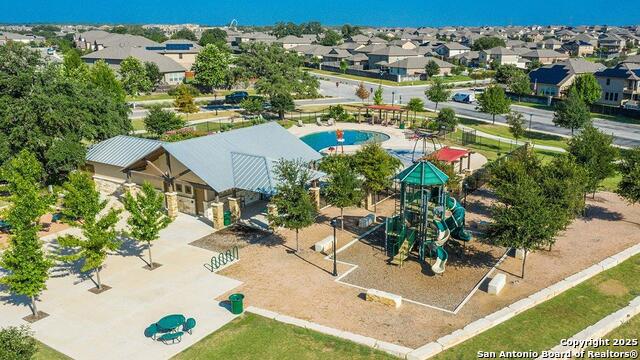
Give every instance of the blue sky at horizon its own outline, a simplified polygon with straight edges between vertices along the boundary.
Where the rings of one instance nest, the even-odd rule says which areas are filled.
[[[185,2],[162,0],[111,0],[107,1],[59,0],[0,0],[0,23],[196,23],[214,25],[224,25],[235,19],[242,25],[266,25],[281,21],[302,22],[316,20],[328,25],[351,24],[378,26],[397,26],[496,25],[565,24],[569,25],[594,24],[627,25],[640,24],[640,18],[637,1],[623,0],[616,2],[613,8],[611,2],[600,0],[573,1],[569,0],[542,0],[527,2],[517,2],[506,0],[467,0],[445,1],[419,0],[389,1],[371,0],[367,2],[345,1],[306,2],[290,0],[269,1],[261,0],[228,1],[192,0]]]

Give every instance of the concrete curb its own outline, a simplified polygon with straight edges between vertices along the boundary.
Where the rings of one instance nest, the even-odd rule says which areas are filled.
[[[529,309],[554,297],[604,271],[640,253],[640,243],[633,246],[594,265],[564,279],[554,284],[491,314],[466,325],[463,329],[459,329],[432,342],[424,345],[407,354],[407,359],[416,360],[423,360],[436,355],[441,352],[496,326]],[[622,324],[622,319],[628,319],[627,315],[633,310],[636,314],[640,312],[640,296],[632,301],[628,307],[609,316],[617,314],[617,318],[610,318],[611,323],[615,323],[614,319],[618,319],[618,325]],[[597,325],[597,324],[584,330],[586,331]]]
[[[268,310],[259,308],[252,306],[248,306],[245,311],[284,323],[293,325],[340,338],[386,352],[397,357],[406,358],[408,354],[414,350],[410,348],[353,333],[329,327],[319,324],[281,314]]]
[[[580,356],[581,351],[587,347],[597,343],[597,341],[621,325],[627,322],[634,316],[640,314],[640,295],[628,303],[629,305],[611,314],[594,324],[586,328],[569,339],[567,345],[558,345],[548,351],[555,353],[566,353],[571,352],[573,356]],[[536,359],[545,359],[549,357],[540,356]],[[578,344],[574,346],[568,344]]]

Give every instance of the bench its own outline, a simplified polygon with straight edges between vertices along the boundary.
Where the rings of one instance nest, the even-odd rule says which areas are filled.
[[[359,219],[358,224],[358,225],[360,228],[364,228],[368,227],[375,222],[375,215],[373,214],[369,214]]]
[[[322,252],[326,253],[332,248],[333,244],[333,235],[331,235],[326,237],[320,241],[316,242],[314,246],[314,250],[317,252]]]
[[[184,332],[180,331],[176,332],[163,334],[162,336],[158,337],[158,340],[166,344],[170,341],[172,342],[170,343],[174,343],[177,341],[179,343]]]
[[[506,283],[506,275],[501,273],[493,277],[488,286],[488,292],[489,294],[498,295],[504,287]]]
[[[373,289],[368,289],[366,293],[366,300],[368,301],[382,303],[380,304],[396,307],[394,308],[399,308],[402,302],[402,297],[399,295],[393,294],[379,290]]]

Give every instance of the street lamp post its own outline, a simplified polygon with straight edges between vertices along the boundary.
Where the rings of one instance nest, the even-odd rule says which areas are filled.
[[[335,217],[331,220],[331,225],[333,228],[333,276],[337,276],[338,275],[337,268],[336,247],[337,246],[336,239],[336,233],[337,221]]]
[[[531,131],[532,121],[533,113],[528,114],[530,115],[529,127],[529,131]]]
[[[392,105],[396,104],[395,103],[395,91],[393,91],[392,94]]]

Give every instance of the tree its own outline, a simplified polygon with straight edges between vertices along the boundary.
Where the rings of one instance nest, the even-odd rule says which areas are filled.
[[[477,51],[489,49],[496,47],[505,47],[506,45],[505,40],[501,38],[494,36],[484,36],[473,41],[472,50]]]
[[[528,63],[527,64],[527,70],[532,71],[541,67],[542,67],[542,63],[537,59],[533,59]]]
[[[177,93],[176,97],[174,101],[174,105],[178,111],[186,114],[195,113],[199,111],[199,107],[195,104],[194,99],[190,91],[185,87],[177,87]]]
[[[226,46],[227,40],[227,34],[224,30],[217,28],[212,29],[207,29],[202,33],[199,41],[199,45],[205,47],[210,44],[216,45],[221,48]]]
[[[357,97],[361,99],[364,104],[365,100],[369,98],[370,94],[370,93],[366,88],[363,82],[361,81],[359,84],[358,88],[357,88],[355,93]]]
[[[315,219],[316,210],[309,193],[307,192],[306,187],[311,178],[310,172],[306,164],[300,160],[294,161],[282,159],[275,165],[274,173],[278,181],[276,188],[276,193],[272,198],[270,203],[274,205],[277,209],[277,214],[269,214],[269,221],[276,226],[280,226],[295,231],[296,237],[296,253],[299,249],[299,230],[312,225]]]
[[[63,200],[63,204],[61,212],[65,221],[77,224],[83,223],[88,219],[94,219],[97,215],[101,208],[100,194],[97,190],[94,182],[92,178],[88,173],[80,171],[71,172],[68,179],[63,185],[64,196]]]
[[[590,124],[588,124],[581,133],[570,139],[568,152],[574,157],[576,162],[585,169],[587,176],[587,191],[592,192],[594,196],[601,181],[615,173],[616,169],[614,161],[618,155],[618,149],[612,146],[613,140],[612,136],[604,134]]]
[[[197,38],[193,31],[192,31],[188,29],[181,29],[175,33],[170,37],[173,39],[183,39],[192,41],[196,42]]]
[[[497,83],[502,84],[508,85],[512,83],[513,79],[517,78],[519,76],[526,75],[522,70],[517,68],[516,66],[511,64],[501,65],[497,66],[496,71],[494,77]]]
[[[228,51],[213,44],[207,44],[196,57],[195,63],[192,68],[195,73],[195,83],[199,85],[207,88],[212,92],[214,88],[229,84],[230,74],[229,66],[231,62],[230,55]]]
[[[27,326],[22,326],[18,327],[12,326],[0,329],[0,359],[7,360],[17,360],[32,359],[38,351],[38,344]]]
[[[147,78],[151,84],[151,89],[153,90],[163,78],[163,76],[159,69],[158,65],[152,62],[145,62],[144,65],[145,69],[145,73]]]
[[[619,164],[619,171],[622,175],[622,178],[618,185],[616,192],[630,203],[633,204],[640,202],[640,148],[637,147],[631,150],[623,152],[621,160]]]
[[[295,110],[295,105],[292,96],[285,92],[283,93],[279,93],[272,95],[270,100],[271,106],[278,114],[280,120],[283,120],[286,112]]]
[[[68,193],[75,193],[78,198],[84,196],[84,202],[73,201],[65,203],[65,212],[69,214],[79,214],[82,218],[80,225],[82,232],[82,237],[71,235],[64,235],[57,238],[58,243],[64,248],[69,249],[72,253],[59,253],[58,258],[64,261],[73,262],[81,260],[83,264],[80,271],[96,271],[97,290],[102,290],[100,273],[109,251],[117,250],[121,244],[117,237],[118,233],[115,228],[118,221],[121,210],[113,208],[106,211],[108,200],[101,200],[95,186],[88,186],[86,179],[82,179],[83,174],[77,177],[71,178],[64,186]]]
[[[7,183],[4,187],[9,192],[11,205],[6,214],[6,220],[11,225],[10,234],[10,247],[2,253],[0,259],[0,267],[6,270],[6,274],[0,278],[0,283],[6,286],[11,293],[22,295],[30,298],[33,317],[37,317],[38,313],[36,299],[46,287],[46,282],[49,277],[49,270],[53,264],[43,251],[38,233],[41,227],[39,220],[46,213],[53,201],[53,196],[43,195],[40,190],[41,182],[44,172],[41,165],[37,160],[34,154],[23,150],[19,155],[11,160],[2,167],[2,179]]]
[[[556,157],[550,162],[543,166],[539,178],[539,182],[548,201],[549,206],[553,207],[556,214],[556,219],[555,224],[559,230],[564,230],[572,221],[575,217],[583,212],[585,204],[584,195],[586,191],[587,177],[586,171],[577,163],[573,157],[566,155],[561,155]],[[553,245],[554,237],[549,245]]]
[[[597,80],[593,74],[587,73],[589,74],[583,74],[578,76],[570,87],[570,93],[574,89],[579,98],[588,106],[589,106],[599,100],[602,94],[602,90]]]
[[[175,130],[185,127],[186,123],[183,119],[172,111],[164,110],[161,105],[157,104],[150,107],[147,115],[144,119],[144,123],[146,130],[158,136],[162,135],[168,131]]]
[[[246,113],[251,114],[258,114],[262,112],[264,107],[263,103],[263,99],[259,97],[248,97],[240,103],[240,106]]]
[[[436,61],[434,60],[430,60],[425,66],[425,74],[426,74],[428,78],[430,78],[440,73],[440,68]]]
[[[129,95],[135,96],[141,93],[149,93],[151,90],[153,85],[146,74],[146,69],[143,63],[134,57],[128,57],[121,62],[119,71],[124,90]]]
[[[121,82],[117,78],[114,72],[104,60],[99,60],[94,63],[94,65],[90,68],[89,75],[90,82],[98,88],[111,95],[115,98],[123,102],[125,101],[126,95]]]
[[[574,130],[583,128],[586,125],[590,123],[591,119],[590,111],[588,107],[581,98],[576,89],[571,89],[566,100],[559,102],[556,106],[554,114],[553,123],[557,126],[571,129],[572,136],[574,134]]]
[[[383,89],[381,85],[379,85],[377,89],[374,92],[374,98],[373,96],[374,104],[377,105],[382,105],[383,103]]]
[[[345,157],[338,157],[338,160],[329,175],[326,190],[326,198],[328,202],[337,207],[340,208],[341,230],[344,230],[344,208],[359,205],[363,197],[362,186],[362,182],[359,178],[355,170],[350,164],[349,160],[344,161]]]
[[[66,137],[54,140],[49,148],[45,151],[44,156],[45,171],[48,175],[48,181],[58,183],[62,182],[69,173],[85,163],[86,153],[86,148],[76,136],[72,135]]]
[[[435,103],[435,109],[437,112],[438,103],[447,101],[451,95],[451,91],[449,87],[445,84],[443,79],[439,78],[434,78],[431,87],[426,90],[425,93],[427,99]]]
[[[518,95],[520,101],[522,96],[526,95],[530,95],[532,93],[530,80],[528,75],[521,71],[519,71],[512,77],[508,86],[510,91]]]
[[[154,263],[152,259],[151,248],[151,242],[159,238],[159,232],[170,224],[171,220],[166,214],[164,208],[164,196],[160,193],[156,191],[150,183],[145,182],[140,193],[134,197],[130,192],[125,193],[124,204],[125,209],[130,213],[130,217],[127,219],[130,235],[138,241],[147,243],[149,259],[149,269],[154,270]]]
[[[340,68],[344,75],[348,69],[348,64],[344,59],[340,61]]]
[[[409,111],[413,111],[414,113],[414,122],[417,116],[417,112],[421,112],[424,111],[424,102],[419,98],[411,98],[407,104],[405,108]]]
[[[358,172],[363,178],[362,188],[366,193],[368,198],[373,195],[391,186],[393,177],[402,164],[399,160],[391,155],[382,148],[379,143],[368,143],[361,147],[354,156],[354,164]],[[376,208],[374,208],[374,213],[376,212]]]
[[[341,40],[342,42],[342,36],[337,32],[333,30],[329,29],[330,30],[325,31],[319,42],[321,45],[328,46],[334,46],[338,45]]]
[[[450,131],[455,130],[458,122],[455,111],[451,108],[446,107],[442,109],[438,114],[435,120],[439,126],[439,128],[444,128]]]
[[[498,86],[494,85],[488,87],[478,98],[478,105],[477,109],[482,112],[487,113],[492,115],[492,123],[496,124],[495,123],[495,117],[496,115],[508,113],[510,110],[510,100],[506,96],[503,89]]]
[[[521,138],[525,133],[524,123],[525,123],[524,117],[522,113],[518,112],[514,112],[512,111],[506,115],[506,121],[509,127],[509,130],[515,139],[517,144],[519,138]]]
[[[347,39],[359,34],[361,34],[361,29],[357,26],[353,26],[349,24],[344,24],[341,28],[341,33],[343,37],[343,38]]]
[[[63,60],[63,66],[64,72],[66,76],[85,76],[88,70],[87,65],[83,62],[77,49],[70,49],[64,53]]]

